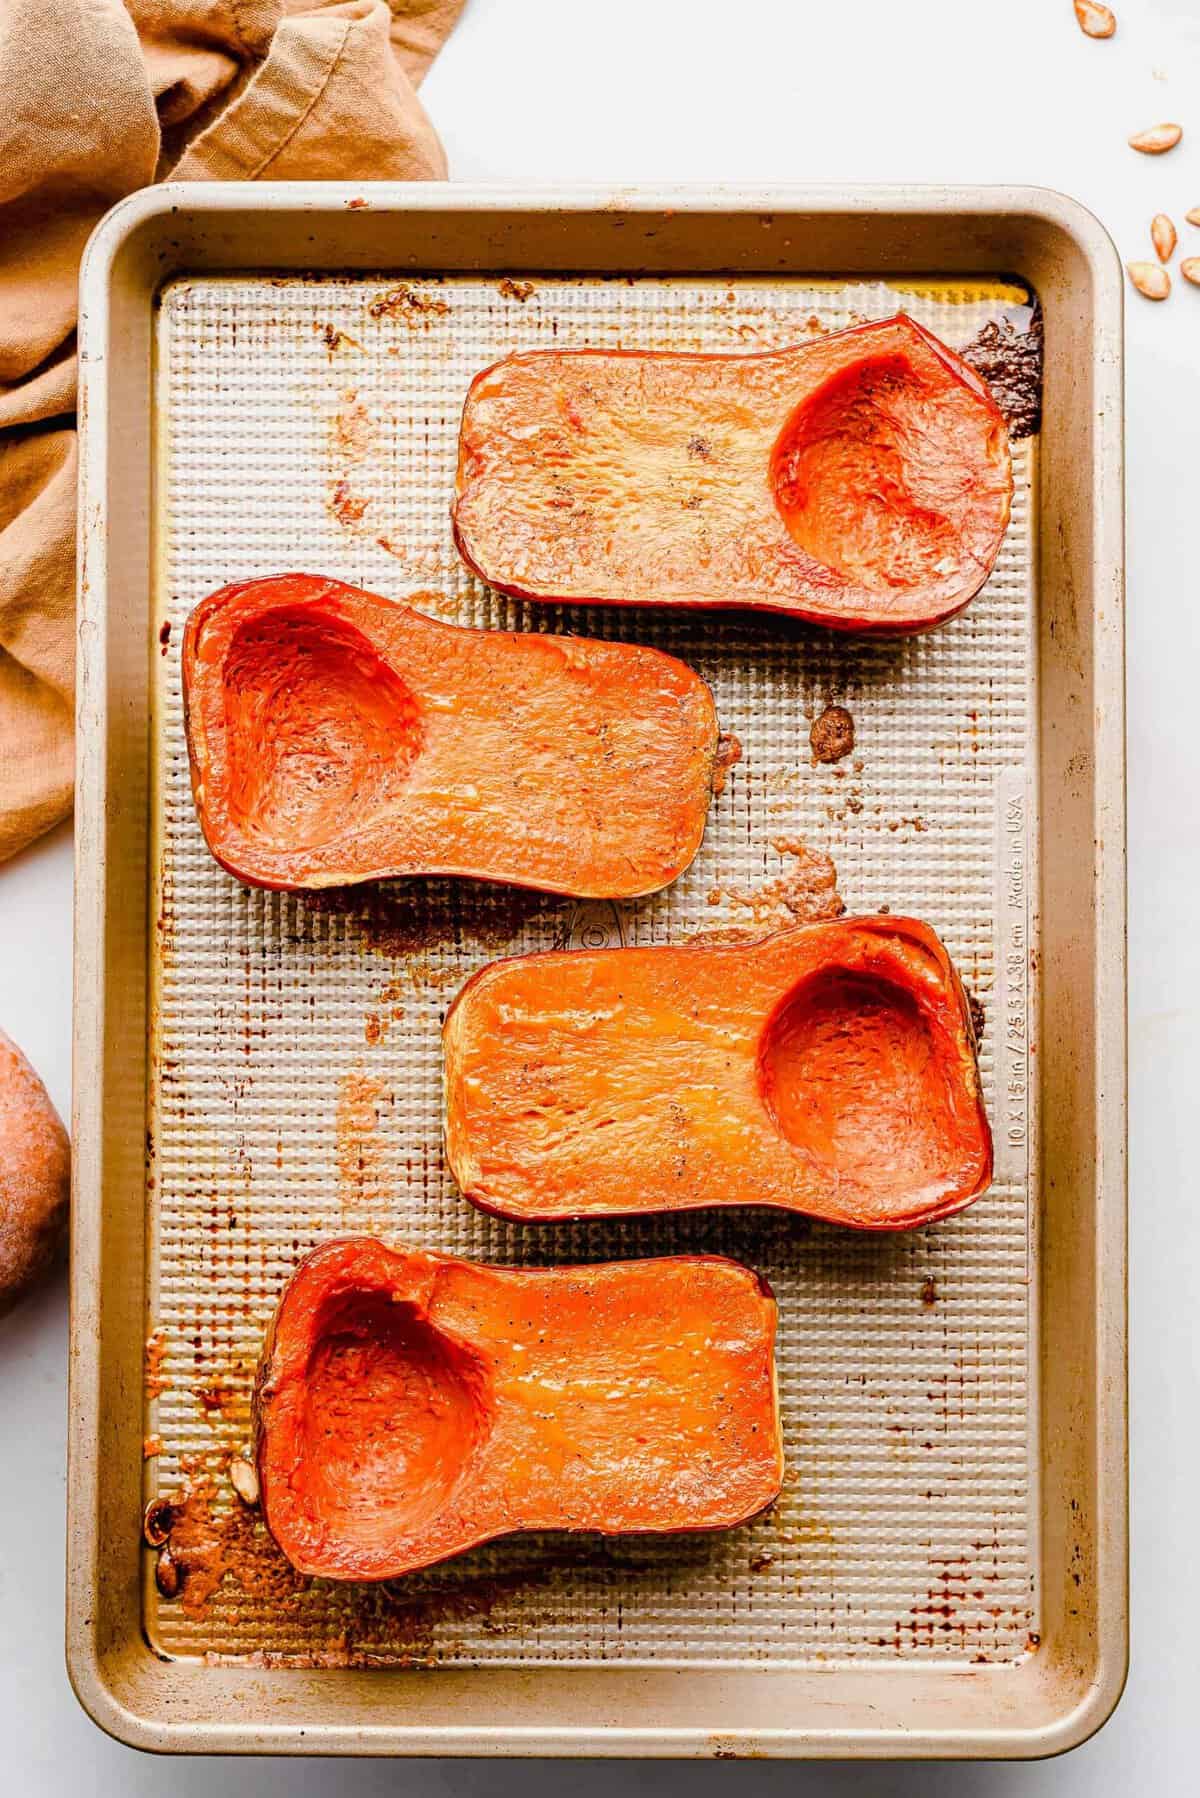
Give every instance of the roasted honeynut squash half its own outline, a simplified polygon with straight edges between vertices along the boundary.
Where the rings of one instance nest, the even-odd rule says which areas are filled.
[[[552,349],[514,354],[476,376],[465,403],[453,519],[457,546],[467,564],[495,589],[526,598],[582,603],[741,607],[786,613],[838,630],[910,633],[936,626],[964,607],[991,573],[1007,524],[1013,487],[1008,436],[1003,417],[979,375],[936,338],[903,314],[780,351],[749,355]]]
[[[701,841],[718,763],[718,727],[712,695],[701,678],[675,658],[638,645],[457,627],[340,582],[308,575],[283,575],[230,585],[201,602],[188,620],[183,647],[183,678],[193,791],[202,829],[215,859],[244,883],[278,889],[318,888],[404,875],[456,875],[583,897],[629,897],[661,889],[689,865]]]
[[[946,951],[927,924],[889,915],[802,926],[736,942],[537,954],[488,964],[462,988],[445,1021],[446,1144],[450,1166],[464,1194],[481,1208],[516,1221],[552,1220],[744,1205],[779,1207],[847,1226],[880,1230],[924,1224],[964,1208],[991,1183],[992,1150],[964,993]]]
[[[256,1448],[265,1521],[284,1554],[302,1573],[344,1580],[385,1580],[447,1558],[487,1539],[522,1529],[586,1530],[607,1533],[713,1530],[745,1522],[778,1495],[783,1463],[774,1369],[775,1303],[760,1277],[734,1261],[705,1255],[543,1270],[486,1266],[357,1238],[330,1243],[303,1260],[284,1291],[267,1338],[255,1394]]]

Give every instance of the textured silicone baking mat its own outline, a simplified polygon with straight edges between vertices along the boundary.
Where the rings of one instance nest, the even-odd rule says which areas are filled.
[[[1014,516],[994,577],[961,619],[923,639],[868,643],[752,616],[522,607],[482,589],[457,562],[448,521],[459,413],[471,374],[510,349],[553,344],[755,350],[905,308],[956,347],[996,322],[1029,323],[1021,292],[992,284],[811,284],[777,279],[502,279],[177,279],[162,295],[156,337],[155,915],[148,1174],[147,1492],[185,1493],[190,1565],[181,1597],[165,1603],[146,1579],[146,1630],[162,1653],[325,1662],[711,1662],[910,1657],[969,1662],[1018,1658],[1037,1628],[1028,1023],[1033,1007],[1034,783],[1031,470],[1036,438],[1017,442]],[[440,1021],[459,984],[487,958],[568,943],[657,942],[787,917],[798,842],[833,858],[847,909],[912,911],[941,932],[982,1012],[982,1070],[997,1142],[997,1183],[966,1215],[918,1233],[871,1237],[751,1212],[525,1230],[477,1214],[454,1189],[441,1152]],[[423,1575],[371,1590],[297,1581],[228,1486],[228,1460],[247,1445],[253,1363],[276,1296],[297,1260],[319,1241],[358,1230],[493,1261],[539,1263],[706,1249],[734,1254],[767,1273],[780,1303],[779,1372],[789,1475],[772,1513],[734,1533],[683,1538],[515,1537]],[[200,597],[231,579],[295,569],[332,574],[464,623],[622,637],[668,648],[702,672],[742,747],[692,869],[665,894],[629,905],[583,905],[438,880],[306,897],[244,891],[210,859],[192,813],[177,656],[184,620]],[[810,723],[829,702],[853,714],[854,753],[830,766],[810,754]]]

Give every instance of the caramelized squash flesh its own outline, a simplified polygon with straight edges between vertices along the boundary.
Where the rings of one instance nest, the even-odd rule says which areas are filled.
[[[991,1178],[991,1143],[964,994],[946,952],[928,925],[889,915],[803,926],[744,941],[535,955],[492,964],[473,977],[455,1001],[445,1023],[446,1137],[451,1169],[467,1197],[483,1208],[517,1220],[557,1219],[746,1204],[780,1207],[853,1227],[888,1229],[925,1223],[960,1209],[985,1190]]]
[[[320,850],[337,837],[367,829],[398,802],[409,770],[422,748],[421,714],[410,690],[362,632],[338,619],[323,619],[302,607],[282,608],[251,619],[232,633],[224,669],[224,728],[229,748],[228,809],[239,830],[268,853],[281,841],[293,843],[298,853]]]
[[[307,1389],[297,1446],[304,1473],[306,1503],[316,1516],[335,1522],[347,1552],[369,1556],[385,1549],[396,1534],[420,1531],[445,1509],[472,1463],[483,1432],[490,1394],[484,1362],[466,1344],[453,1342],[413,1305],[393,1302],[385,1292],[345,1295],[318,1315],[306,1377]]]
[[[217,860],[248,884],[279,888],[324,887],[389,876],[452,874],[589,897],[630,897],[664,887],[690,863],[702,837],[717,758],[717,722],[711,694],[699,677],[675,659],[648,648],[580,639],[459,628],[332,580],[294,574],[234,585],[202,602],[188,621],[182,660],[193,790],[203,831]]]
[[[476,378],[464,407],[454,518],[459,553],[491,586],[527,598],[588,603],[737,606],[789,613],[837,629],[886,632],[928,629],[958,612],[983,585],[994,564],[1008,521],[1013,481],[1007,431],[998,408],[978,375],[929,333],[903,315],[774,353],[716,355],[599,351],[535,351],[510,356]]]
[[[762,1034],[759,1069],[760,1091],[781,1135],[811,1170],[835,1188],[845,1185],[870,1193],[880,1205],[904,1205],[910,1196],[934,1193],[961,1151],[954,1088],[945,1080],[938,1050],[946,1046],[911,990],[892,977],[834,969],[803,979],[783,1000]]]
[[[385,1579],[436,1562],[492,1537],[522,1529],[588,1530],[609,1533],[711,1529],[739,1524],[771,1501],[780,1488],[782,1457],[774,1379],[775,1304],[758,1276],[733,1261],[704,1256],[538,1270],[489,1267],[352,1238],[319,1248],[301,1264],[284,1292],[265,1345],[255,1397],[257,1453],[265,1520],[285,1554],[301,1572],[339,1579]]]

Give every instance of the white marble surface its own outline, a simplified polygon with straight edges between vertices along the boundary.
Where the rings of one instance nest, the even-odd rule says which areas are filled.
[[[143,1758],[105,1739],[76,1706],[62,1656],[66,1281],[61,1280],[0,1325],[0,1788],[24,1798],[160,1794],[326,1794],[552,1792],[564,1778],[580,1793],[608,1793],[613,1781],[673,1797],[686,1791],[901,1793],[1177,1794],[1193,1789],[1200,1566],[1192,1535],[1200,1477],[1200,1343],[1191,1288],[1200,1248],[1194,1137],[1200,1064],[1200,937],[1193,913],[1200,875],[1194,792],[1200,616],[1195,590],[1200,439],[1200,292],[1178,284],[1171,301],[1158,308],[1131,294],[1128,314],[1131,1141],[1133,1668],[1123,1704],[1100,1736],[1062,1761],[1030,1766],[856,1767],[519,1765],[168,1761]],[[426,88],[459,178],[652,181],[888,180],[1030,182],[1061,188],[1094,208],[1128,256],[1146,256],[1150,214],[1200,206],[1200,7],[1195,0],[1116,0],[1121,30],[1109,44],[1083,40],[1068,0],[742,0],[735,6],[700,0],[474,0]],[[0,1020],[41,1068],[59,1105],[69,1107],[70,837],[66,828],[0,872]],[[1181,119],[1192,135],[1167,159],[1140,158],[1124,146],[1128,132],[1159,119]]]

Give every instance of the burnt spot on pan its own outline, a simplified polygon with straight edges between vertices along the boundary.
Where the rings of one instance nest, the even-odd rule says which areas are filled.
[[[810,731],[810,744],[814,761],[832,765],[852,753],[855,743],[855,730],[853,716],[844,706],[828,705],[814,721]]]
[[[1044,329],[1040,304],[1035,301],[1032,306],[1007,309],[1002,317],[988,321],[969,344],[958,353],[984,379],[1003,415],[1013,439],[1027,438],[1040,430],[1042,405]]]

